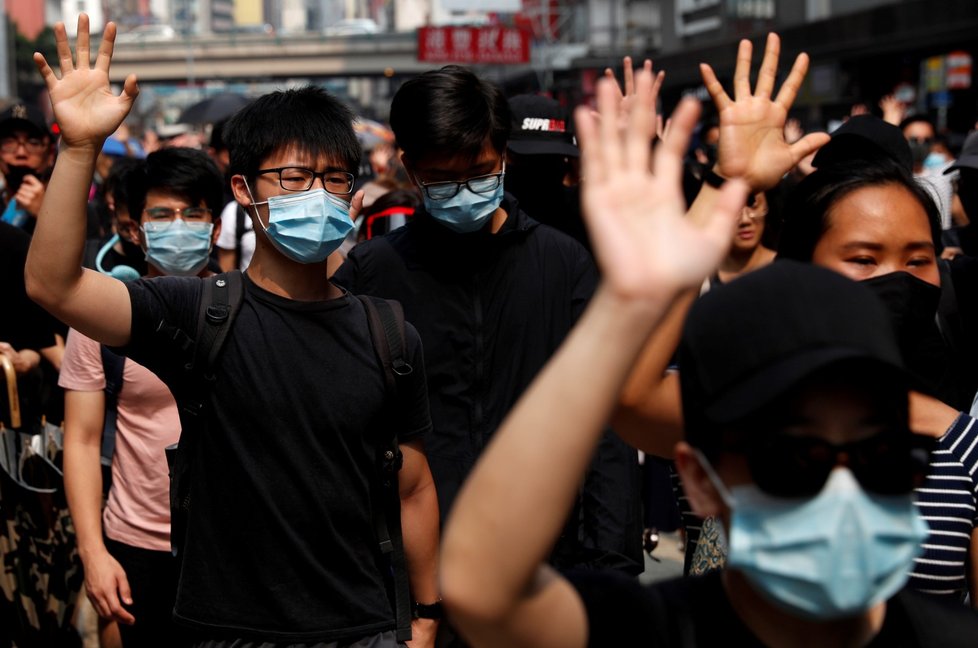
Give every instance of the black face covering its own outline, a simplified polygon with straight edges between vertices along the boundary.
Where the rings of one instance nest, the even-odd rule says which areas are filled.
[[[860,282],[872,290],[882,301],[890,315],[904,361],[909,369],[930,383],[935,389],[944,379],[948,369],[946,352],[941,335],[936,323],[936,316],[941,294],[941,288],[901,270]]]
[[[910,139],[908,142],[910,147],[914,166],[916,167],[922,165],[924,161],[930,152],[932,144],[930,140],[926,140]]]

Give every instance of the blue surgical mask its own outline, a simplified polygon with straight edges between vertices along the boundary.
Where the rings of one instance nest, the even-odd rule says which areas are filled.
[[[285,256],[299,263],[307,264],[321,262],[340,246],[353,227],[349,214],[350,207],[349,203],[320,188],[294,194],[273,196],[262,203],[252,201],[253,205],[268,204],[269,222],[267,228],[258,220],[272,244]]]
[[[948,157],[942,153],[930,152],[923,161],[923,169],[936,170],[946,165],[949,161]]]
[[[502,178],[495,190],[489,193],[475,193],[465,186],[461,187],[456,195],[446,200],[434,200],[429,198],[426,192],[422,192],[424,205],[429,214],[450,229],[459,233],[469,233],[477,231],[483,227],[486,222],[501,204],[504,194],[504,187]]]
[[[181,218],[177,218],[171,222],[146,222],[142,226],[146,241],[146,260],[166,274],[177,276],[194,276],[204,269],[208,262],[214,225],[209,222],[186,222]]]
[[[835,467],[819,495],[809,499],[794,499],[771,496],[752,484],[733,487],[728,491],[705,459],[701,457],[701,462],[718,491],[731,510],[727,566],[741,572],[756,589],[777,605],[799,616],[814,619],[830,619],[856,615],[885,600],[899,590],[907,580],[915,558],[922,553],[921,543],[928,536],[928,527],[916,511],[912,495],[882,496],[864,492],[851,472],[845,467]]]

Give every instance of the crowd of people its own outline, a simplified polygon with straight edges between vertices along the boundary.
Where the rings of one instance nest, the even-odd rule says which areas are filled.
[[[657,99],[666,75],[625,58],[621,86],[609,69],[598,84],[594,105],[570,114],[554,100],[533,94],[511,97],[464,66],[448,66],[407,80],[392,97],[389,139],[365,151],[347,105],[312,85],[260,96],[214,127],[209,150],[171,145],[147,152],[126,129],[139,86],[131,75],[115,95],[108,80],[116,27],[108,23],[92,62],[87,16],[81,15],[73,49],[62,24],[55,27],[59,71],[36,53],[57,129],[36,106],[15,102],[0,117],[0,156],[5,206],[0,224],[0,354],[7,374],[0,431],[0,646],[81,645],[74,627],[82,594],[98,616],[98,645],[214,648],[715,645],[967,646],[978,634],[978,341],[978,263],[972,219],[978,218],[978,132],[952,150],[929,120],[886,96],[879,116],[857,109],[834,133],[806,132],[789,115],[809,64],[800,54],[779,85],[780,39],[769,34],[752,87],[752,43],[741,41],[731,88],[701,65],[713,116],[688,97],[664,120]],[[685,577],[643,586],[643,540],[650,500],[669,501],[682,520]],[[24,464],[40,456],[64,476],[54,488],[37,488]],[[643,471],[668,465],[673,486],[643,494]],[[365,154],[377,177],[360,178]]]

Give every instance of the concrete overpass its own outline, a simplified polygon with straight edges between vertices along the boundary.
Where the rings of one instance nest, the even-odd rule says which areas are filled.
[[[260,35],[215,36],[141,42],[117,42],[111,70],[111,81],[120,82],[131,73],[135,73],[140,81],[170,83],[185,81],[191,76],[196,79],[246,80],[287,78],[413,75],[439,66],[417,61],[417,41],[415,33],[401,33],[331,37],[314,34],[272,36]],[[517,73],[530,69],[526,66],[509,66],[508,72]]]

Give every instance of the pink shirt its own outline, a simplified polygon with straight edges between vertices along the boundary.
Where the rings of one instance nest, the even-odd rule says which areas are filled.
[[[126,358],[123,375],[123,387],[118,397],[116,443],[112,466],[112,485],[103,515],[104,532],[109,538],[135,547],[163,551],[170,551],[169,531],[170,527],[168,470],[164,451],[165,447],[177,442],[181,429],[177,406],[168,388],[151,371]],[[105,376],[98,343],[72,329],[68,335],[59,381],[61,388],[78,391],[102,391],[105,386]]]

